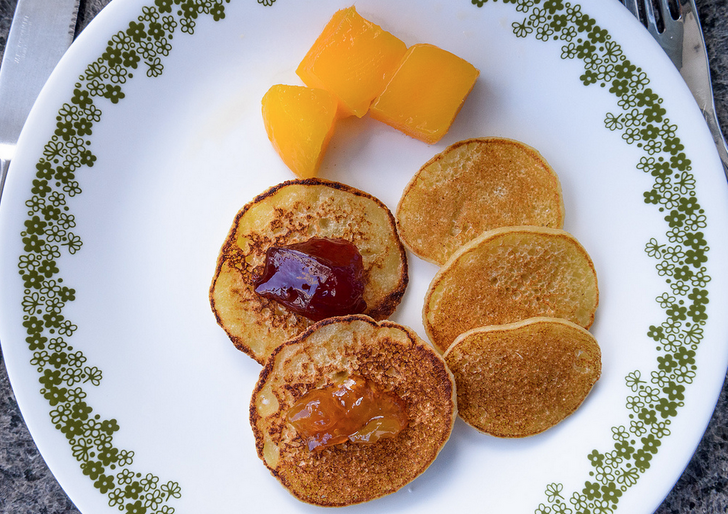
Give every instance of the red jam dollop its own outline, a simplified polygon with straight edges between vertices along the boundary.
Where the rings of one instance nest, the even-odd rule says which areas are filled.
[[[406,406],[404,401],[395,394],[381,390],[373,383],[360,376],[351,376],[341,381],[310,391],[298,400],[288,411],[287,420],[305,441],[310,451],[320,450],[327,447],[343,443],[348,440],[355,443],[374,443],[381,439],[394,437],[407,426]]]
[[[313,238],[307,241],[286,246],[273,246],[267,249],[264,269],[262,275],[253,277],[254,290],[258,295],[277,301],[293,311],[315,321],[330,317],[365,312],[367,305],[363,298],[364,286],[363,258],[354,244],[341,239]]]

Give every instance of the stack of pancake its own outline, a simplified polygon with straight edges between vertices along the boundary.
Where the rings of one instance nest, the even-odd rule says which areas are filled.
[[[420,257],[442,266],[428,288],[423,309],[423,323],[429,339],[443,354],[456,379],[459,415],[474,428],[499,437],[523,437],[542,432],[567,417],[581,404],[602,372],[600,347],[589,332],[599,300],[595,266],[585,249],[572,235],[563,230],[564,209],[559,178],[539,153],[523,143],[503,138],[479,138],[456,143],[426,163],[407,185],[397,210],[398,229],[405,246]]]
[[[593,263],[581,244],[563,229],[564,208],[558,176],[536,151],[520,142],[497,138],[467,140],[452,146],[424,165],[405,189],[395,217],[381,201],[352,187],[321,179],[290,180],[271,188],[240,209],[222,246],[210,290],[211,305],[216,318],[236,347],[263,365],[250,402],[250,420],[259,457],[270,471],[297,499],[320,506],[342,506],[364,502],[398,490],[425,471],[448,440],[457,414],[476,429],[498,437],[522,437],[540,433],[567,417],[582,403],[601,373],[600,347],[587,329],[593,321],[599,293]],[[303,242],[315,237],[347,240],[358,248],[363,260],[366,312],[312,321],[254,292],[255,273],[264,265],[267,248]],[[361,377],[388,394],[396,395],[405,407],[407,424],[399,434],[367,445],[350,440],[312,451],[286,417],[300,398],[349,376]],[[418,256],[442,266],[429,287],[423,307],[423,321],[431,346],[410,329],[387,320],[399,304],[409,280],[405,246]]]
[[[317,178],[287,181],[266,191],[239,210],[220,252],[210,291],[211,310],[236,347],[264,365],[250,402],[250,418],[259,457],[272,473],[297,499],[320,506],[343,506],[367,501],[396,491],[424,472],[449,438],[457,414],[454,378],[442,356],[410,329],[387,320],[399,303],[409,280],[406,253],[397,233],[394,215],[375,197],[346,185]],[[254,275],[264,265],[267,248],[303,242],[315,237],[346,240],[357,247],[363,262],[365,313],[329,318],[316,323],[254,292]],[[313,452],[287,420],[288,411],[300,397],[350,374],[374,383],[380,390],[396,395],[406,406],[407,426],[394,437],[367,444],[348,441]]]

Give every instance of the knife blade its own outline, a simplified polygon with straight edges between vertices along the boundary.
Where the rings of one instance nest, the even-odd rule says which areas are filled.
[[[0,200],[8,170],[22,128],[37,97],[52,71],[73,40],[79,5],[79,0],[18,0],[0,67]]]
[[[708,125],[718,150],[726,175],[728,179],[728,144],[727,144],[715,112],[715,104],[708,55],[696,5],[693,0],[682,1],[683,23],[682,28],[683,32],[682,47],[680,51],[680,63],[673,61],[692,93]]]

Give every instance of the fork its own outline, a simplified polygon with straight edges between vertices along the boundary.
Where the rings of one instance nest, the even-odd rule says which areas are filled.
[[[695,98],[713,136],[727,179],[728,177],[728,149],[716,115],[708,58],[696,6],[694,0],[619,0],[630,12],[638,18],[670,58],[679,71]]]

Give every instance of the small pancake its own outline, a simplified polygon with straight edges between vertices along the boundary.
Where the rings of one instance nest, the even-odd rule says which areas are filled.
[[[393,215],[383,203],[371,195],[343,184],[316,178],[288,181],[273,187],[257,197],[239,211],[222,246],[210,290],[211,307],[217,319],[236,347],[262,364],[275,347],[314,324],[308,318],[294,313],[276,301],[261,297],[254,292],[253,271],[264,266],[266,250],[271,246],[283,246],[305,241],[315,237],[345,239],[356,246],[363,258],[365,288],[363,296],[368,308],[363,312],[375,319],[384,319],[391,315],[401,300],[408,282],[408,270],[405,250],[398,237]]]
[[[376,322],[362,314],[323,320],[275,350],[262,370],[251,399],[250,416],[258,454],[274,476],[296,497],[305,502],[321,506],[343,506],[364,502],[396,491],[421,474],[434,460],[450,436],[456,415],[455,385],[454,380],[442,357],[410,329],[389,321]],[[369,444],[347,442],[310,452],[305,442],[285,419],[288,411],[303,394],[333,382],[342,376],[358,375],[372,382],[382,390],[396,394],[406,405],[407,427],[395,436]]]
[[[452,145],[426,163],[414,176],[406,187],[396,211],[398,226],[403,242],[413,253],[426,260],[441,265],[461,246],[486,231],[505,226],[529,225],[562,228],[564,220],[564,207],[560,183],[557,175],[538,151],[523,143],[510,139],[491,137],[465,140]]]
[[[596,272],[592,261],[585,249],[572,235],[563,230],[540,227],[505,227],[489,231],[468,243],[455,253],[433,278],[425,297],[423,312],[423,324],[428,336],[435,346],[444,352],[458,335],[480,326],[505,324],[540,316],[564,318],[586,328],[592,324],[598,301],[598,290]]]
[[[601,374],[601,352],[598,343],[587,330],[566,320],[551,318],[533,318],[511,324],[477,328],[460,335],[443,356],[456,379],[459,415],[467,423],[480,431],[499,437],[525,437],[540,433],[555,425],[573,413],[583,402]]]

